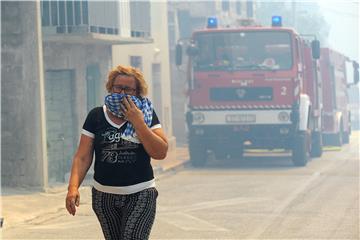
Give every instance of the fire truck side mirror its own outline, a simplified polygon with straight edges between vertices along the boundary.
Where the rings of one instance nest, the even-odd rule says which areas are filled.
[[[186,51],[189,56],[193,57],[198,55],[199,54],[199,50],[197,46],[196,45],[192,43],[192,44],[189,45]]]
[[[182,49],[182,45],[178,43],[177,45],[176,43],[176,54],[175,58],[176,57],[175,61],[177,66],[183,65],[182,64],[182,54],[183,50]]]
[[[358,63],[355,61],[353,61],[354,75],[354,84],[356,85],[359,81],[359,63]]]
[[[312,52],[312,57],[315,59],[319,59],[320,57],[320,41],[318,40],[314,40],[311,42]]]

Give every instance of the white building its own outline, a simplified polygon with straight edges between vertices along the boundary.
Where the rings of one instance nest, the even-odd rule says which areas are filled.
[[[165,130],[175,147],[175,140],[172,136],[169,72],[167,45],[167,33],[163,36],[158,32],[152,33],[151,28],[157,29],[166,20],[156,18],[152,21],[152,16],[160,17],[157,12],[166,12],[166,4],[154,4],[149,1],[49,1],[23,2],[13,1],[1,2],[2,42],[2,132],[1,141],[2,151],[1,162],[3,186],[32,186],[45,188],[50,184],[67,181],[66,177],[70,169],[73,155],[77,147],[82,126],[88,111],[92,108],[103,104],[107,74],[117,64],[138,65],[141,58],[144,73],[150,86],[150,92]],[[171,147],[170,158],[175,149]]]

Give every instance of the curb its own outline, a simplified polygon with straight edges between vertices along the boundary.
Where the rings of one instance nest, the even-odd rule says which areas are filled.
[[[161,175],[170,172],[175,172],[184,169],[186,165],[187,166],[189,161],[187,160],[185,160],[183,161],[173,165],[170,167],[165,167],[157,166],[153,168],[154,173],[155,177],[157,175]]]

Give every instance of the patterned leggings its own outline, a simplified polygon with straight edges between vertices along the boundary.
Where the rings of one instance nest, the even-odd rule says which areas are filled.
[[[145,240],[149,238],[150,232],[155,218],[156,208],[156,201],[158,194],[156,188],[149,188],[133,194],[125,195],[106,193],[99,191],[92,187],[92,207],[100,223],[105,239],[122,240]]]

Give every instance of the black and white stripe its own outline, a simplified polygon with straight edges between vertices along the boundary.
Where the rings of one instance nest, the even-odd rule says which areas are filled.
[[[100,223],[105,239],[128,240],[145,240],[149,238],[150,232],[155,219],[156,207],[156,201],[158,194],[156,188],[149,188],[136,193],[126,195],[106,193],[99,191],[92,187],[92,207]]]

